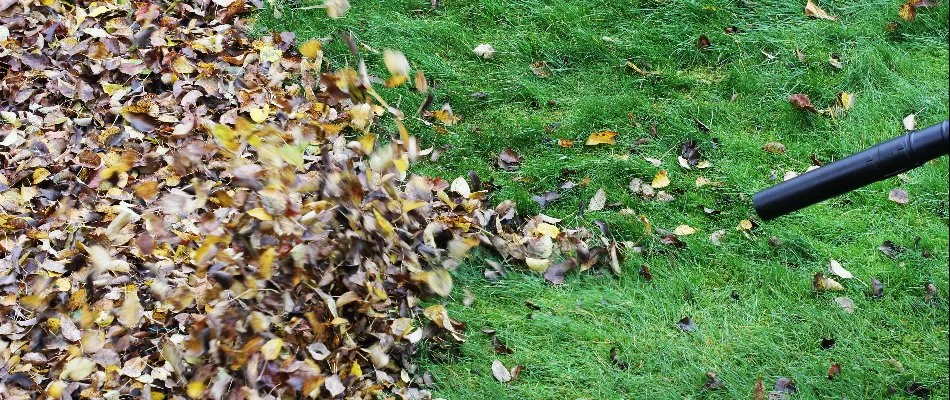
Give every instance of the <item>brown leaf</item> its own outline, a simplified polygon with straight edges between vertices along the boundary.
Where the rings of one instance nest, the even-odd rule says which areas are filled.
[[[783,143],[775,142],[768,142],[763,145],[763,150],[770,153],[777,154],[786,154],[786,148]]]
[[[833,363],[829,368],[827,373],[827,377],[829,380],[833,380],[838,377],[841,373],[841,365],[838,363]]]
[[[701,34],[697,42],[697,48],[701,50],[705,50],[710,48],[712,46],[710,41],[708,37],[704,34]]]
[[[521,166],[522,160],[521,156],[513,150],[509,148],[504,148],[498,157],[497,164],[501,169],[508,171],[515,171]]]
[[[766,395],[764,386],[763,381],[760,376],[756,381],[753,390],[753,400],[766,400]]]
[[[544,274],[545,279],[553,284],[558,285],[563,283],[565,279],[565,274],[576,267],[576,261],[573,259],[566,259],[549,267]]]
[[[812,0],[808,0],[805,6],[804,11],[807,16],[834,21],[838,19],[837,18],[828,14],[827,12],[817,6]]]
[[[799,94],[788,95],[788,100],[792,105],[793,107],[814,112],[817,112],[816,108],[812,104],[808,96],[804,94],[799,93]]]

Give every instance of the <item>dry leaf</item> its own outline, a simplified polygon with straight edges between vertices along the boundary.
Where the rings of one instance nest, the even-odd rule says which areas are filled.
[[[828,14],[827,12],[820,8],[814,3],[810,0],[808,0],[805,6],[804,11],[807,16],[823,19],[835,21],[837,18]]]
[[[777,154],[786,154],[786,148],[783,143],[775,142],[768,142],[763,145],[763,150],[770,153]]]
[[[829,265],[829,272],[834,275],[835,275],[844,279],[849,279],[853,278],[852,273],[847,270],[836,260],[832,259]]]
[[[666,169],[658,171],[653,178],[650,186],[655,189],[664,188],[670,185],[670,180]]]
[[[902,120],[902,124],[905,130],[910,131],[914,131],[916,128],[916,114],[911,114],[908,115]]]
[[[845,312],[849,314],[853,314],[855,310],[855,306],[853,302],[850,298],[846,297],[836,297],[834,300],[835,304],[842,308]]]
[[[505,383],[511,381],[512,377],[510,372],[501,362],[501,361],[496,359],[492,363],[491,367],[492,373],[496,380],[500,382]]]
[[[889,191],[888,199],[896,203],[900,204],[905,205],[909,203],[909,197],[907,193],[902,189],[896,188]]]
[[[674,234],[678,236],[685,236],[690,235],[695,233],[696,231],[695,229],[687,225],[678,225],[674,230]]]
[[[829,277],[825,277],[822,273],[815,273],[813,280],[813,289],[817,291],[838,291],[845,290],[841,284]]]
[[[279,355],[283,345],[283,340],[279,338],[273,338],[266,342],[261,348],[261,353],[265,360],[271,361],[277,359]]]
[[[478,56],[485,59],[489,59],[494,58],[495,50],[491,44],[478,44],[472,51]]]
[[[600,188],[591,199],[587,207],[587,211],[599,211],[603,209],[605,205],[606,199],[606,194],[603,188]]]
[[[604,144],[609,144],[611,145],[616,144],[615,136],[616,137],[618,133],[614,131],[602,131],[596,132],[590,134],[585,144],[588,146],[592,146]]]
[[[788,95],[788,100],[792,105],[793,107],[814,112],[817,112],[816,108],[811,104],[809,97],[805,94],[798,94]]]

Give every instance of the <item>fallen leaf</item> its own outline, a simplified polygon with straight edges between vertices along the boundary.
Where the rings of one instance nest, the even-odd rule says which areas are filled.
[[[79,381],[84,379],[90,375],[95,369],[95,362],[85,357],[74,357],[67,362],[62,368],[62,372],[60,374],[60,379],[71,381]]]
[[[491,369],[492,373],[496,380],[500,382],[505,383],[511,381],[512,377],[509,370],[501,363],[501,361],[496,359],[492,363]]]
[[[612,347],[609,352],[609,357],[612,363],[616,367],[621,370],[625,370],[629,369],[629,364],[621,360],[618,354],[618,351],[616,347]]]
[[[554,191],[548,191],[538,195],[533,195],[532,200],[538,203],[542,209],[547,207],[550,203],[554,202],[560,198],[560,194]]]
[[[491,44],[479,44],[472,50],[476,55],[484,59],[489,59],[494,58],[495,50]]]
[[[844,297],[837,297],[833,300],[838,306],[842,308],[845,312],[849,314],[853,314],[855,310],[855,306],[853,302],[850,298]]]
[[[829,60],[828,61],[831,66],[839,70],[843,68],[843,65],[840,54],[833,54],[829,56]]]
[[[670,180],[666,169],[658,171],[653,178],[650,186],[655,189],[664,188],[670,185]]]
[[[697,48],[701,50],[705,50],[711,47],[711,42],[708,37],[704,34],[701,34],[698,39],[697,42]]]
[[[603,209],[605,205],[606,199],[606,194],[603,188],[599,188],[591,199],[588,204],[587,211],[599,211]]]
[[[714,245],[719,246],[721,245],[721,241],[724,236],[725,236],[726,232],[725,230],[717,230],[710,235],[710,240]]]
[[[546,78],[550,76],[551,72],[548,66],[547,62],[542,60],[543,61],[538,61],[531,64],[530,69],[534,75],[542,78]]]
[[[912,131],[916,129],[916,114],[911,114],[907,115],[902,121],[902,124],[905,130],[910,131]]]
[[[784,377],[780,377],[776,382],[773,389],[774,392],[783,393],[797,393],[797,387],[791,379]]]
[[[492,344],[493,350],[495,354],[504,355],[508,355],[513,354],[513,350],[509,348],[499,339],[497,335],[492,335]]]
[[[319,40],[313,39],[303,43],[298,46],[298,50],[304,57],[311,58],[317,58],[320,53],[322,45]]]
[[[835,21],[837,18],[828,14],[827,12],[820,8],[813,2],[810,0],[808,0],[805,6],[804,11],[807,16],[823,19]]]
[[[698,166],[701,158],[701,154],[696,141],[692,140],[685,140],[680,145],[680,158],[686,162],[687,166],[684,166],[684,168],[689,169],[689,167],[693,167]]]
[[[833,380],[841,374],[841,365],[838,363],[833,363],[829,368],[827,373],[827,377],[829,380]]]
[[[693,320],[688,316],[678,321],[677,326],[681,331],[690,332],[694,332],[697,328]]]
[[[695,233],[696,231],[695,229],[687,225],[678,225],[674,230],[674,234],[678,236],[685,236],[690,235]]]
[[[812,104],[808,96],[804,94],[799,93],[799,94],[788,95],[788,100],[792,105],[793,107],[814,112],[817,112],[816,108]]]
[[[909,203],[909,197],[907,193],[902,189],[896,188],[889,191],[888,199],[894,202],[899,204],[904,205]]]
[[[853,278],[852,273],[846,269],[836,260],[832,259],[829,265],[829,272],[832,274],[845,279],[849,279]]]
[[[350,8],[350,4],[348,0],[324,0],[323,6],[325,9],[328,16],[333,19],[337,19],[341,18],[346,15]]]
[[[887,240],[882,243],[878,248],[884,255],[892,259],[896,259],[898,255],[906,249],[904,247],[896,245],[891,241]]]
[[[653,276],[648,266],[646,265],[641,265],[639,269],[639,273],[640,275],[645,281],[650,282],[653,280]]]
[[[558,285],[564,282],[566,274],[576,266],[576,261],[573,259],[567,259],[548,267],[544,274],[545,279],[553,284]]]
[[[872,288],[871,294],[873,298],[878,299],[882,298],[884,294],[884,288],[882,283],[877,279],[871,276],[871,290]]]
[[[521,166],[522,160],[521,156],[516,152],[509,148],[504,148],[498,157],[497,164],[500,168],[506,171],[515,171]]]
[[[841,111],[845,111],[850,110],[853,106],[855,102],[856,97],[854,94],[847,92],[839,92],[836,96],[836,105]]]
[[[786,154],[786,148],[784,144],[777,142],[772,142],[768,142],[763,145],[763,150],[770,153],[777,154]]]
[[[829,277],[824,276],[821,272],[814,274],[813,283],[813,289],[816,291],[838,291],[845,290],[841,284]]]
[[[607,130],[609,131],[603,131],[591,133],[586,141],[585,145],[592,146],[604,144],[608,144],[612,145],[616,143],[615,137],[617,136],[617,132]]]
[[[930,303],[935,299],[936,299],[938,294],[936,285],[932,282],[928,282],[925,286],[924,301]]]
[[[261,348],[261,353],[265,360],[271,361],[277,359],[279,355],[283,345],[283,340],[279,338],[273,338],[266,342]]]
[[[707,371],[706,375],[707,379],[703,386],[707,390],[713,391],[725,388],[725,386],[718,378],[716,373],[712,371]]]
[[[753,400],[766,400],[766,395],[764,386],[763,381],[760,376],[756,381],[753,390]]]

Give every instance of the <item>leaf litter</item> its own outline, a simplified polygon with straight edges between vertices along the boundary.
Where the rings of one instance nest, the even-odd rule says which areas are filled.
[[[408,170],[413,161],[436,151],[422,148],[401,122],[406,116],[376,93],[374,81],[396,88],[408,84],[413,70],[402,52],[383,51],[387,80],[372,76],[351,33],[340,34],[356,65],[330,70],[319,39],[299,43],[289,31],[250,38],[247,15],[263,4],[236,0],[209,2],[119,3],[1,2],[0,15],[6,43],[0,55],[2,117],[0,226],[6,234],[0,241],[0,301],[19,319],[0,322],[0,340],[16,344],[4,356],[43,362],[7,365],[21,384],[7,385],[4,399],[32,398],[40,387],[51,397],[82,397],[221,398],[373,397],[387,392],[401,398],[430,397],[417,383],[412,356],[423,339],[435,348],[450,348],[465,340],[465,326],[438,303],[422,309],[421,299],[448,295],[453,289],[451,273],[475,246],[485,245],[513,264],[533,266],[559,280],[568,270],[618,263],[617,242],[579,228],[558,228],[550,217],[520,218],[510,200],[490,209],[479,183],[414,175]],[[448,127],[461,121],[448,104],[433,112],[423,103],[419,112]],[[346,0],[331,0],[321,6],[333,19],[350,9]],[[428,92],[427,79],[416,70],[416,91]],[[393,121],[394,132],[381,128],[383,118]],[[524,367],[505,369],[513,380]],[[500,263],[485,274],[504,275]]]

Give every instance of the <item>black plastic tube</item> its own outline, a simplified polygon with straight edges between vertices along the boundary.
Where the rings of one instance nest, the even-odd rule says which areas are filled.
[[[757,214],[765,221],[776,218],[878,181],[888,178],[917,167],[928,161],[947,154],[950,147],[950,123],[944,122],[894,138],[841,160],[826,165],[756,193],[753,197],[753,204]]]

